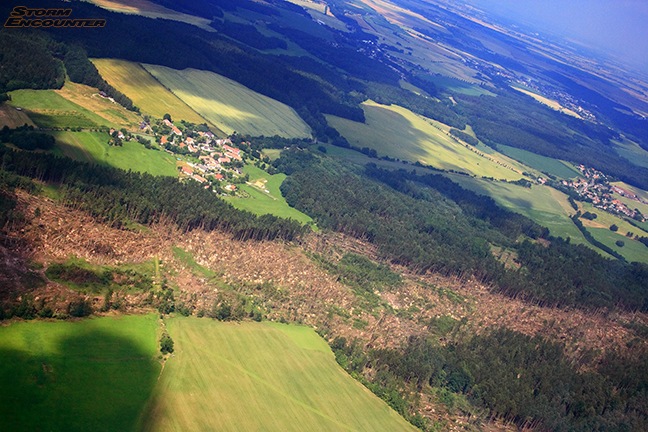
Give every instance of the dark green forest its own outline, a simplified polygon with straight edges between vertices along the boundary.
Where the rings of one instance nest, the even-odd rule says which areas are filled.
[[[174,178],[160,177],[79,162],[66,158],[55,157],[49,154],[14,151],[2,145],[0,149],[1,168],[11,173],[60,186],[63,203],[67,206],[85,211],[100,221],[116,227],[122,227],[133,222],[147,225],[165,220],[173,222],[184,231],[195,229],[213,230],[217,229],[230,233],[235,239],[246,240],[250,239],[263,240],[281,239],[290,240],[296,239],[308,229],[297,222],[268,215],[258,216],[236,209],[195,182],[183,183]]]
[[[400,349],[363,349],[356,342],[337,337],[332,344],[338,362],[354,375],[369,369],[376,378],[368,387],[381,396],[395,409],[408,417],[407,402],[400,396],[407,385],[423,390],[435,389],[444,404],[451,408],[461,406],[460,399],[465,398],[474,406],[486,411],[487,417],[498,418],[518,426],[550,431],[639,431],[648,429],[648,376],[645,372],[648,367],[648,353],[640,346],[628,350],[622,354],[612,350],[595,362],[593,352],[585,352],[576,358],[567,357],[564,346],[538,336],[532,337],[506,329],[493,329],[477,336],[463,330],[460,322],[449,325],[431,321],[428,336],[412,336]]]
[[[102,78],[94,65],[90,62],[84,49],[78,45],[62,43],[56,41],[45,33],[41,32],[20,31],[3,29],[0,33],[0,94],[17,89],[60,89],[64,83],[66,74],[72,82],[84,84],[99,89],[128,109],[137,110],[130,99],[112,87]]]
[[[374,243],[384,258],[394,263],[405,265],[420,273],[430,271],[462,277],[472,277],[492,285],[494,290],[513,297],[521,297],[540,305],[597,309],[621,307],[630,310],[648,310],[648,265],[607,259],[585,246],[570,244],[569,239],[549,238],[550,246],[544,246],[532,239],[548,236],[547,230],[524,217],[500,208],[491,199],[466,190],[439,175],[420,176],[414,173],[382,170],[370,164],[364,172],[357,172],[327,158],[317,157],[300,148],[284,152],[274,163],[276,167],[290,175],[283,183],[281,189],[289,204],[314,218],[320,227],[331,229]],[[491,253],[491,246],[505,247],[516,251],[519,268],[507,268]],[[520,235],[527,239],[519,243]]]

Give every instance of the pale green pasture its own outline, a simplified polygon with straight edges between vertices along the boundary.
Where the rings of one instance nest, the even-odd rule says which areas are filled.
[[[636,165],[648,168],[648,152],[636,143],[626,138],[620,141],[612,140],[615,145],[615,151],[621,156]]]
[[[158,431],[184,430],[253,431],[406,431],[415,429],[363,386],[352,378],[338,366],[331,351],[323,340],[310,328],[264,323],[225,323],[195,318],[179,318],[167,321],[167,329],[176,342],[176,351],[166,364],[158,385],[155,401],[146,422],[145,430]]]
[[[387,106],[378,104],[372,101],[367,101],[363,105],[367,122],[359,123],[333,116],[327,116],[330,123],[355,146],[375,149],[380,156],[387,156],[413,162],[419,161],[424,164],[446,170],[454,170],[497,179],[517,180],[522,177],[520,170],[515,167],[505,158],[496,153],[488,155],[466,144],[460,143],[450,138],[448,126],[415,114],[407,109],[394,105]]]
[[[305,214],[289,206],[285,199],[281,194],[280,187],[287,175],[280,173],[271,175],[264,171],[252,165],[246,165],[242,171],[250,176],[249,184],[238,185],[247,196],[243,197],[235,197],[229,196],[224,199],[237,208],[261,215],[264,214],[272,214],[276,216],[295,219],[303,224],[314,222],[311,218]]]
[[[145,65],[146,69],[167,88],[205,118],[216,125],[220,129],[229,134],[236,132],[258,136],[262,135],[269,136],[278,135],[284,137],[310,137],[310,128],[296,113],[293,109],[282,103],[253,91],[232,80],[212,72],[190,69],[180,71],[161,66]]]
[[[640,242],[615,233],[606,228],[588,228],[593,237],[619,253],[630,262],[639,262],[648,263],[648,248]],[[624,246],[620,247],[615,243],[620,240],[624,242]],[[638,231],[636,228],[634,232]]]
[[[152,393],[160,368],[157,357],[157,315],[145,315],[86,319],[78,322],[68,321],[43,321],[15,322],[0,328],[0,384],[4,390],[0,394],[0,430],[13,431],[135,431],[140,417]]]
[[[447,174],[451,179],[466,188],[491,197],[499,204],[508,209],[526,216],[543,226],[550,229],[551,235],[566,238],[570,236],[572,243],[588,244],[582,234],[568,217],[576,212],[570,205],[565,194],[547,186],[537,185],[527,188],[513,184],[472,178],[465,176]]]
[[[11,97],[9,104],[15,107],[19,107],[27,111],[27,113],[37,126],[48,128],[54,127],[58,128],[73,127],[91,128],[101,126],[108,126],[109,122],[102,117],[75,103],[68,100],[59,94],[54,90],[16,90],[9,93]]]
[[[570,164],[559,160],[540,155],[521,149],[503,145],[498,145],[497,147],[502,153],[519,161],[538,171],[547,173],[565,179],[569,179],[581,176],[580,172]]]
[[[52,133],[56,140],[56,153],[81,161],[103,164],[122,169],[148,173],[154,175],[159,175],[177,177],[176,161],[174,157],[161,150],[151,150],[134,141],[124,141],[121,147],[107,145],[110,137],[107,133],[97,132],[79,132],[57,131]]]

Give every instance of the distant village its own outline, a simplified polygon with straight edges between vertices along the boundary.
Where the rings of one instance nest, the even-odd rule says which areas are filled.
[[[578,168],[584,177],[573,180],[562,180],[562,185],[568,189],[577,193],[582,200],[590,202],[597,208],[611,213],[628,217],[642,222],[646,222],[646,218],[641,212],[636,209],[632,209],[625,203],[614,197],[614,193],[631,200],[646,204],[648,203],[633,193],[615,185],[610,184],[609,178],[601,172],[583,165],[579,165]]]
[[[241,149],[232,146],[232,142],[229,138],[219,139],[204,125],[194,125],[190,123],[184,123],[184,132],[173,123],[169,118],[165,118],[152,127],[144,121],[140,126],[141,130],[155,133],[157,142],[166,152],[175,156],[177,160],[181,162],[179,169],[181,178],[187,178],[202,184],[206,189],[211,188],[217,193],[226,194],[235,194],[238,184],[248,181],[249,177],[242,172],[244,154]]]

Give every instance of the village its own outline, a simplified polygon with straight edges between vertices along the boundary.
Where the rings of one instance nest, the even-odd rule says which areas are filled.
[[[168,153],[174,155],[179,162],[180,178],[190,179],[204,185],[205,189],[211,188],[214,192],[223,195],[236,194],[238,184],[243,183],[249,180],[248,176],[242,173],[244,153],[238,148],[232,146],[231,138],[217,138],[205,125],[195,125],[183,122],[184,131],[179,128],[169,118],[165,118],[152,127],[148,123],[144,122],[140,125],[140,129],[155,133],[158,144]]]
[[[591,202],[597,208],[615,214],[628,217],[642,222],[646,222],[646,217],[636,209],[632,209],[625,203],[614,197],[615,193],[623,197],[642,203],[646,204],[646,202],[633,193],[618,186],[611,184],[608,176],[601,172],[583,165],[579,165],[578,169],[584,177],[572,180],[564,180],[560,183],[569,190],[576,192],[582,200]]]

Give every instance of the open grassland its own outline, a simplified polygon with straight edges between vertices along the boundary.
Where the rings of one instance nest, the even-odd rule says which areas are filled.
[[[207,121],[160,83],[138,63],[113,59],[92,59],[93,63],[107,82],[130,98],[133,102],[142,112],[161,119],[165,113],[169,113],[174,121],[181,120],[199,124]]]
[[[503,145],[498,145],[497,147],[502,153],[523,163],[536,170],[547,173],[565,179],[575,178],[580,176],[580,172],[576,169],[566,162],[533,153],[525,150]]]
[[[240,189],[248,196],[242,197],[235,197],[229,196],[224,199],[231,203],[234,207],[260,215],[265,214],[271,214],[285,218],[291,218],[296,220],[303,224],[309,223],[313,223],[312,218],[294,208],[290,207],[281,193],[280,187],[286,177],[283,173],[272,175],[252,165],[246,165],[243,169],[244,173],[249,175],[250,179],[248,184],[239,185]]]
[[[621,140],[623,141],[611,140],[615,145],[615,151],[622,157],[630,161],[635,165],[644,167],[648,168],[648,152],[637,144],[627,139]]]
[[[92,128],[100,126],[107,126],[111,123],[104,118],[85,108],[78,104],[68,100],[55,90],[18,90],[10,92],[11,100],[9,104],[13,106],[22,108],[37,126],[45,128],[58,128],[71,127]]]
[[[6,126],[13,129],[22,126],[26,124],[32,126],[36,126],[33,122],[25,112],[5,103],[0,103],[0,129]]]
[[[639,262],[648,263],[648,247],[638,241],[623,236],[611,231],[607,228],[587,228],[594,238],[619,253],[629,262]],[[620,247],[615,243],[620,240],[624,242],[624,246]],[[635,228],[634,232],[639,231]]]
[[[451,179],[466,188],[491,197],[503,207],[526,216],[543,226],[550,229],[551,235],[565,238],[570,237],[573,243],[588,244],[582,234],[568,217],[576,212],[570,205],[565,194],[547,186],[535,185],[531,188],[527,188],[513,184],[501,182],[476,179],[460,175],[448,175]]]
[[[89,0],[94,4],[108,10],[128,14],[135,14],[151,18],[159,18],[173,20],[183,22],[194,25],[208,31],[215,31],[209,26],[210,20],[203,18],[178,12],[164,7],[158,4],[145,0]]]
[[[56,140],[56,153],[81,161],[103,164],[122,169],[148,173],[154,175],[170,176],[174,177],[178,175],[175,158],[163,151],[146,149],[142,144],[134,141],[124,141],[122,147],[108,146],[109,135],[101,132],[79,132],[57,131],[52,133]]]
[[[619,253],[629,261],[636,261],[648,263],[648,248],[640,242],[626,236],[628,232],[633,233],[632,237],[636,235],[645,237],[648,236],[645,232],[629,223],[625,219],[596,208],[589,203],[578,203],[584,213],[586,211],[597,214],[597,218],[591,221],[587,219],[581,219],[582,223],[595,238]],[[624,247],[619,247],[614,243],[619,240],[624,241]],[[617,225],[618,231],[614,232],[609,229],[613,225]]]
[[[0,383],[3,390],[0,394],[0,430],[9,431],[129,431],[136,430],[139,417],[151,395],[161,366],[155,359],[157,352],[157,315],[89,319],[78,322],[46,321],[16,322],[0,328]]]
[[[160,379],[150,412],[144,423],[147,431],[187,430],[248,431],[376,431],[381,430],[406,431],[415,429],[359,383],[355,381],[338,366],[328,345],[311,328],[267,323],[225,323],[191,317],[172,319],[167,322],[168,331],[175,341],[175,354],[167,363]]]
[[[263,135],[268,136],[277,135],[290,138],[295,137],[310,137],[310,129],[302,119],[297,115],[293,109],[284,104],[255,92],[229,79],[212,72],[189,69],[180,71],[161,66],[145,65],[146,69],[167,88],[205,118],[230,135],[234,131],[255,136]]]
[[[62,96],[69,101],[74,103],[101,117],[107,121],[109,125],[118,128],[125,127],[131,130],[135,130],[141,120],[139,116],[135,113],[126,109],[117,103],[100,96],[97,89],[84,85],[67,81],[61,90],[56,90],[56,93]]]
[[[573,117],[581,119],[583,118],[576,112],[570,109],[563,107],[559,102],[545,97],[528,89],[516,86],[512,86],[513,89],[531,97],[540,103],[552,109]]]
[[[440,169],[461,171],[478,176],[492,177],[497,179],[516,180],[522,177],[521,171],[510,165],[507,159],[495,153],[488,155],[466,144],[460,143],[450,138],[448,126],[415,114],[404,108],[395,105],[387,106],[368,101],[363,103],[366,119],[364,124],[332,116],[327,116],[330,123],[355,146],[375,149],[379,156],[387,156],[413,162],[417,161]]]

